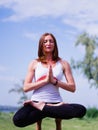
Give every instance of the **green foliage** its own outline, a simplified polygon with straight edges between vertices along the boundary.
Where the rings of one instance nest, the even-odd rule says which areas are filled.
[[[78,38],[76,42],[76,46],[80,45],[84,46],[85,50],[85,54],[83,58],[84,59],[82,59],[78,61],[73,60],[73,58],[71,61],[73,70],[74,69],[80,69],[81,71],[86,77],[90,83],[91,86],[96,86],[94,87],[98,88],[98,57],[96,53],[96,50],[98,46],[98,38],[94,36],[95,37],[91,36],[90,36],[86,33],[82,33],[84,34],[81,34]]]
[[[94,108],[88,108],[87,110],[86,117],[89,118],[98,118],[98,108],[97,110],[94,106]]]

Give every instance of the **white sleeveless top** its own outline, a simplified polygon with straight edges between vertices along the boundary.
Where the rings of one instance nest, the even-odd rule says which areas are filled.
[[[35,90],[34,90],[32,95],[31,100],[36,101],[41,101],[54,103],[58,102],[62,102],[62,99],[60,95],[59,88],[56,86],[50,83],[48,84],[43,86]],[[35,70],[35,76],[34,78],[36,82],[40,77],[41,77],[47,74],[48,70],[48,68],[43,67],[42,63],[40,62],[38,62],[38,63]],[[63,74],[62,64],[61,64],[59,60],[57,63],[56,61],[56,64],[53,68],[53,72],[54,78],[55,76],[58,80],[62,80]]]

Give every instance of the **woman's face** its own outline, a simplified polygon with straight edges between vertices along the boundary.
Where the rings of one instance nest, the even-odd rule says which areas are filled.
[[[45,36],[43,43],[43,51],[46,53],[52,53],[54,49],[55,44],[53,39],[51,35],[46,35],[48,36]]]

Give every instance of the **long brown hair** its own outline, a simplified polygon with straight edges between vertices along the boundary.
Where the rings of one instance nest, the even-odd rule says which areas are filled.
[[[56,61],[60,59],[58,55],[58,50],[57,43],[56,39],[53,34],[49,33],[44,33],[41,37],[39,41],[38,52],[38,60],[42,62],[46,62],[45,56],[43,52],[43,44],[45,37],[49,35],[53,38],[54,42],[54,49],[52,55],[52,60]]]

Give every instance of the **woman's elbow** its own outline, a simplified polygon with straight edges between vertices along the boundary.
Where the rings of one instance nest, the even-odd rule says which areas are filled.
[[[24,84],[23,89],[23,91],[26,92],[28,91],[26,86]]]
[[[74,93],[76,91],[75,87],[72,91]]]
[[[76,86],[74,84],[71,90],[72,93],[73,91],[73,94],[76,90]]]

